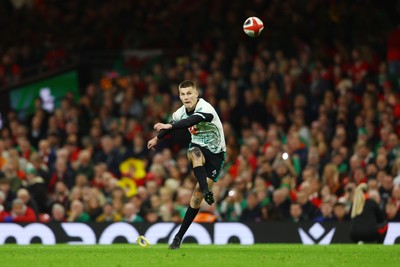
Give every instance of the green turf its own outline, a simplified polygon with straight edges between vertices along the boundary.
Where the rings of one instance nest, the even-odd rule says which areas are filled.
[[[10,245],[0,246],[0,267],[28,267],[33,266],[48,267],[81,266],[85,267],[98,266],[117,267],[130,266],[158,266],[193,267],[198,266],[207,267],[216,266],[221,267],[242,266],[291,266],[300,267],[305,266],[309,267],[314,266],[355,266],[360,267],[375,266],[400,266],[400,246],[364,245],[335,245],[325,246],[285,245],[259,245],[245,246],[237,245],[215,246],[202,246],[190,244],[184,244],[180,250],[172,251],[167,249],[167,245],[156,245],[145,248],[127,244],[123,245],[112,245],[82,246],[60,245],[51,246],[35,245],[26,246]]]

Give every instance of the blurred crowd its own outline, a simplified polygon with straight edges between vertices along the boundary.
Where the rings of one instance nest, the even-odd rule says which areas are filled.
[[[222,0],[218,1],[206,0],[193,2],[189,0],[171,1],[121,0],[117,1],[99,0],[2,0],[0,4],[0,36],[0,87],[14,85],[24,79],[82,61],[84,57],[98,51],[114,52],[126,49],[164,49],[170,52],[188,51],[194,43],[201,43],[209,52],[217,42],[224,42],[230,47],[247,38],[242,31],[242,24],[247,17],[255,15],[261,18],[265,24],[264,38],[269,46],[275,50],[279,48],[295,57],[297,45],[301,45],[300,40],[305,40],[314,46],[313,54],[319,56],[332,56],[328,50],[330,45],[339,40],[351,45],[358,43],[371,43],[374,49],[383,53],[388,35],[397,21],[400,14],[400,4],[398,0],[379,1],[375,0],[339,1],[302,1],[292,0],[286,1],[240,0],[236,1]],[[390,61],[400,61],[397,52],[386,55]],[[398,38],[387,45],[398,47]]]
[[[349,221],[354,189],[359,183],[368,183],[370,197],[378,202],[388,221],[400,221],[400,72],[400,32],[395,24],[386,34],[384,40],[372,37],[344,41],[339,38],[328,46],[321,43],[324,33],[319,33],[320,40],[309,38],[293,37],[287,47],[278,48],[269,43],[238,37],[235,44],[213,32],[209,35],[217,40],[191,41],[192,33],[182,39],[182,44],[191,43],[190,51],[172,59],[159,59],[148,72],[134,72],[105,87],[94,81],[85,87],[77,104],[71,94],[65,96],[56,110],[50,113],[43,109],[40,97],[36,100],[34,113],[22,120],[16,111],[9,111],[0,136],[0,222],[58,222],[63,221],[86,222],[181,222],[196,182],[186,155],[186,149],[190,139],[186,130],[164,138],[155,151],[146,150],[146,142],[156,134],[152,127],[157,121],[169,122],[172,113],[181,105],[176,86],[185,79],[196,80],[202,96],[215,107],[223,122],[227,143],[227,158],[218,182],[213,189],[217,204],[210,206],[204,203],[195,222],[233,221],[250,222],[273,221],[302,222]],[[265,16],[271,17],[271,33],[265,33],[268,38],[282,38],[274,28],[281,29],[284,16],[278,18],[272,14],[277,10],[294,15],[289,19],[298,20],[301,27],[308,12],[318,10],[318,1],[308,1],[298,13],[292,11],[298,1],[290,1],[285,5],[276,0],[267,5],[260,1],[252,2],[265,8]],[[348,15],[339,0],[330,20],[340,25]],[[227,12],[227,23],[238,16],[233,9]],[[101,7],[107,1],[87,1],[87,3]],[[127,1],[118,1],[114,6],[135,5]],[[169,13],[161,13],[153,20],[169,18]],[[379,17],[380,8],[367,11]],[[111,14],[100,8],[99,12],[106,18]],[[323,25],[324,19],[318,20],[321,14],[311,17]],[[216,3],[210,14],[221,8]],[[177,1],[189,11],[185,1]],[[350,25],[357,27],[357,16]],[[366,9],[363,5],[359,10],[361,16]],[[133,1],[144,5],[148,1]],[[177,41],[180,37],[168,38]],[[151,4],[155,8],[163,5]]]

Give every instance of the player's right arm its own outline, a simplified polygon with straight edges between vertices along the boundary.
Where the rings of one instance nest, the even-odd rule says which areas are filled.
[[[206,121],[210,122],[213,118],[213,114],[197,112],[188,117],[188,118],[183,119],[176,122],[172,122],[167,124],[162,123],[158,123],[154,125],[154,129],[160,133],[157,136],[159,140],[172,131],[178,129],[186,129],[197,124],[201,122]]]
[[[171,132],[171,129],[167,129],[170,127],[163,127],[170,124],[168,124],[158,123],[154,125],[154,129],[156,129],[158,133],[157,136],[156,136],[150,140],[149,141],[146,148],[154,150],[158,143],[158,140],[163,138]],[[172,115],[172,119],[171,123],[173,123],[176,119],[176,113],[175,111]]]
[[[158,138],[157,136],[155,137],[150,140],[149,141],[147,145],[147,148],[150,149],[154,150],[156,146],[158,143]]]
[[[174,130],[179,129],[183,129],[188,128],[199,123],[203,121],[208,121],[208,122],[212,121],[213,117],[213,115],[209,113],[196,112],[187,118],[179,120],[175,118],[175,112],[172,117],[173,119],[173,122],[165,124],[163,123],[158,123],[154,125],[154,129],[158,132],[158,134],[155,138],[151,139],[148,143],[148,149],[154,149],[154,148],[157,144],[159,139],[161,139]]]
[[[171,129],[167,126],[171,124],[156,123],[154,127],[158,132],[157,136],[156,136],[150,140],[149,141],[147,145],[148,150],[149,149],[153,149],[157,146],[159,138],[160,139],[161,139],[171,132]],[[164,127],[165,125],[165,129]]]

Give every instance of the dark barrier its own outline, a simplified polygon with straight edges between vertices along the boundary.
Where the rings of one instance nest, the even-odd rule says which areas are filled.
[[[59,243],[74,244],[88,244],[135,243],[138,236],[143,234],[153,244],[171,242],[173,237],[178,230],[177,224],[171,223],[162,223],[148,224],[144,223],[132,224],[121,222],[106,224],[96,224],[72,223],[50,224],[33,223],[29,224],[0,223],[0,244],[14,243],[21,244],[41,243],[50,245]],[[270,223],[235,223],[193,224],[188,231],[184,242],[192,242],[200,244],[216,244],[220,245],[232,243],[238,243],[246,245],[258,243],[286,243],[317,244],[324,245],[338,243],[351,243],[349,236],[350,223],[307,223],[297,224],[272,222]],[[388,245],[393,244],[400,244],[400,223],[390,223],[384,243]]]

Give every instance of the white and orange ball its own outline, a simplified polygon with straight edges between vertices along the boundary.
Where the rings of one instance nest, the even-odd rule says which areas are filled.
[[[255,17],[250,17],[246,19],[243,25],[243,29],[246,34],[251,37],[258,37],[264,28],[264,24],[263,23],[259,18]]]

